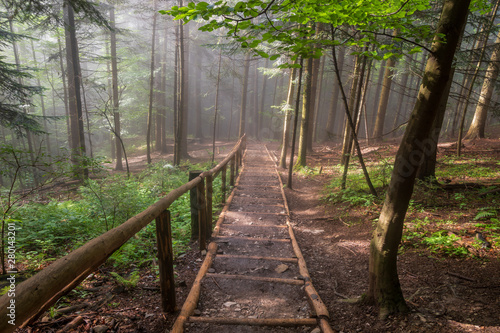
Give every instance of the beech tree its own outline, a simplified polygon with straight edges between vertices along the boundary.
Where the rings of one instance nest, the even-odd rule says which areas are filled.
[[[390,183],[378,223],[374,232],[370,247],[369,276],[369,287],[366,300],[378,304],[381,318],[395,312],[406,312],[408,309],[402,293],[397,272],[397,254],[402,235],[405,216],[413,190],[417,169],[422,161],[429,153],[429,149],[437,140],[440,133],[432,133],[430,126],[438,116],[440,103],[448,81],[455,51],[463,28],[466,22],[470,0],[445,0],[439,23],[426,67],[425,72],[415,105],[396,157]]]

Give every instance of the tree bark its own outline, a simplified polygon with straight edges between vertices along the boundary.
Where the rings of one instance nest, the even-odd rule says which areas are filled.
[[[110,33],[110,47],[111,61],[112,95],[113,110],[114,130],[116,136],[119,137],[121,136],[121,127],[119,107],[118,79],[117,58],[116,38],[115,23],[115,11],[114,6],[111,6],[110,11],[110,24],[111,28]],[[116,159],[115,170],[123,170],[122,155],[122,151],[121,147],[120,140],[115,140],[115,154]]]
[[[332,89],[332,93],[330,103],[330,107],[323,140],[325,141],[335,136],[334,129],[335,122],[335,118],[337,113],[338,105],[338,101],[340,92],[340,88],[337,80],[334,80]],[[340,48],[338,55],[338,62],[340,73],[338,74],[342,75],[343,66],[344,62],[345,54],[345,48]]]
[[[499,33],[495,42],[495,46],[488,65],[480,94],[479,100],[475,110],[474,117],[467,133],[464,138],[468,139],[485,138],[485,129],[488,109],[490,104],[492,95],[495,88],[495,83],[498,76],[500,67],[498,63],[500,60],[500,33]]]
[[[72,159],[72,163],[76,166],[82,162],[82,157],[86,156],[85,144],[83,120],[81,94],[80,95],[81,75],[79,69],[79,59],[75,27],[74,15],[73,8],[66,0],[63,7],[64,13],[66,44],[66,57],[67,67],[68,89],[68,104],[70,116],[71,136]],[[88,168],[84,167],[77,167],[75,173],[76,177],[88,178]]]
[[[297,70],[293,67],[290,72],[287,97],[286,104],[285,116],[283,128],[283,134],[281,151],[279,164],[281,168],[286,168],[286,159],[289,142],[290,123],[292,115],[292,110],[293,112],[292,106],[294,95],[294,83],[293,83],[295,79],[297,74]]]
[[[249,67],[250,55],[251,54],[247,53],[244,58],[243,73],[243,80],[241,84],[241,106],[240,111],[239,132],[238,137],[241,138],[245,134],[246,128],[246,106],[248,86]]]
[[[349,99],[348,108],[351,116],[354,120],[355,110],[354,105],[356,101],[356,97],[357,89],[358,88],[361,69],[361,63],[362,57],[358,54],[356,57],[354,72],[353,76],[354,75],[349,94]],[[348,164],[348,157],[346,157],[350,154],[349,143],[351,138],[352,130],[351,126],[349,126],[349,119],[345,119],[344,133],[343,138],[343,143],[341,156],[341,164],[344,165]]]
[[[386,62],[386,66],[384,74],[383,84],[378,107],[376,120],[375,122],[373,134],[373,142],[379,142],[382,140],[384,125],[389,98],[391,90],[392,80],[392,68],[395,64],[394,58],[389,58]],[[397,33],[395,31],[394,35]]]
[[[147,122],[147,133],[146,137],[147,147],[147,163],[150,164],[152,163],[151,152],[151,134],[153,118],[153,112],[154,80],[155,58],[156,34],[157,10],[157,2],[158,1],[154,0],[153,4],[154,8],[152,34],[152,45],[151,52],[150,69],[149,92],[149,102]]]
[[[461,32],[466,22],[470,0],[445,0],[437,29],[437,33],[432,45],[432,52],[428,60],[416,103],[397,154],[390,183],[382,210],[370,246],[369,275],[369,288],[365,299],[378,304],[380,317],[385,317],[391,313],[408,311],[402,292],[397,271],[397,254],[402,235],[405,216],[413,190],[417,170],[425,155],[429,153],[429,146],[436,143],[439,133],[432,133],[432,124],[437,117],[440,110],[439,106],[447,83],[450,78],[450,74],[452,63]]]
[[[311,108],[310,109],[311,103],[310,104],[311,96],[312,75],[313,67],[313,58],[308,58],[304,74],[305,78],[305,82],[303,94],[301,121],[299,140],[298,155],[297,160],[295,164],[296,167],[305,167],[307,164],[307,143],[309,136],[308,136],[310,116]]]

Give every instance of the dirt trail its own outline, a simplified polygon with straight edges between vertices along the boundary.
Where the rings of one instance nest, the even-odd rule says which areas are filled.
[[[216,230],[212,239],[218,246],[211,266],[201,282],[201,293],[196,310],[184,326],[186,332],[307,332],[313,330],[321,320],[316,319],[317,305],[322,303],[311,284],[300,251],[294,250],[294,234],[290,233],[287,222],[288,210],[282,194],[281,184],[273,162],[264,145],[250,145],[245,153],[243,167],[227,210],[223,212],[224,218]]]

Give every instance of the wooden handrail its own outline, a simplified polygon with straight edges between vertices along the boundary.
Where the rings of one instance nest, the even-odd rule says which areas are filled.
[[[91,240],[69,254],[57,260],[30,278],[15,287],[15,296],[3,295],[0,300],[0,332],[11,332],[29,322],[31,318],[35,316],[52,305],[61,297],[79,285],[84,279],[104,262],[127,241],[143,228],[158,217],[176,200],[185,193],[199,184],[208,173],[213,177],[245,147],[245,136],[242,136],[238,142],[224,160],[211,170],[203,173],[198,177],[187,183],[171,191],[164,197],[140,213],[132,217],[122,224]],[[10,324],[8,314],[15,314],[15,325]]]

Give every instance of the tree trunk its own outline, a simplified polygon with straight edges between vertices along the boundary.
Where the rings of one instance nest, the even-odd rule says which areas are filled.
[[[337,80],[334,80],[332,88],[332,93],[330,103],[330,107],[323,140],[325,141],[334,137],[335,137],[334,129],[335,121],[336,113],[337,115],[338,101],[340,92],[340,88]],[[338,53],[338,62],[340,73],[338,74],[342,75],[343,68],[345,55],[345,48],[341,47]]]
[[[202,53],[200,52],[196,58],[196,68],[195,91],[195,137],[200,140],[203,139],[202,124],[202,111],[201,102],[202,98],[201,93],[201,81],[202,79],[201,74],[202,70],[201,63]],[[217,85],[217,90],[219,88]]]
[[[150,164],[152,163],[151,152],[151,133],[153,117],[153,107],[154,85],[154,80],[155,58],[155,52],[156,34],[157,10],[157,4],[156,0],[154,0],[153,4],[154,8],[152,34],[152,47],[151,52],[150,71],[149,94],[149,102],[147,122],[147,133],[146,137],[147,147],[147,163]]]
[[[258,128],[258,120],[259,116],[258,101],[258,61],[255,61],[254,76],[254,82],[253,80],[254,85],[252,97],[253,97],[253,117],[250,118],[252,132],[254,137],[258,139],[260,138],[260,128]]]
[[[49,136],[49,131],[47,123],[46,114],[45,102],[43,93],[40,96],[41,108],[43,117],[43,121],[45,134],[46,145],[48,153],[48,159],[50,164],[52,164],[52,159],[51,144]],[[33,40],[31,39],[30,41],[35,68],[38,68],[38,64]],[[37,85],[41,87],[41,81],[39,77],[37,77]]]
[[[189,158],[187,146],[188,99],[188,83],[187,42],[186,44],[187,34],[185,34],[183,22],[179,20],[179,65],[180,69],[179,74],[179,87],[180,91],[179,93],[178,128],[178,150],[179,160]],[[179,7],[183,6],[183,0],[179,0]]]
[[[63,86],[63,96],[64,100],[63,102],[65,107],[66,125],[67,134],[68,146],[71,150],[71,144],[72,140],[71,133],[70,114],[69,109],[69,102],[67,82],[69,81],[67,74],[64,68],[63,53],[62,45],[61,40],[58,33],[57,40],[58,38],[59,58],[59,62],[61,73],[61,78]]]
[[[111,6],[110,11],[110,25],[112,29],[110,31],[110,47],[111,61],[112,95],[113,109],[114,131],[116,136],[119,137],[121,136],[121,128],[119,108],[118,80],[117,57],[116,40],[115,21],[115,13],[114,6]],[[122,155],[122,151],[121,147],[120,140],[115,140],[115,153],[116,161],[115,170],[123,170]]]
[[[245,56],[243,68],[243,80],[241,84],[241,90],[242,88],[241,97],[240,119],[239,124],[239,132],[238,137],[241,138],[245,133],[246,127],[245,129],[246,119],[246,105],[248,85],[249,65],[250,58],[250,54],[248,52]]]
[[[371,114],[370,124],[371,128],[370,127],[369,131],[372,135],[375,127],[375,126],[377,114],[377,109],[374,107],[378,106],[380,100],[381,92],[382,86],[383,88],[384,73],[386,62],[387,61],[383,61],[380,65],[379,71],[378,74],[378,82],[376,86],[376,89],[374,97],[372,113]],[[374,138],[372,137],[368,139],[371,141]]]
[[[306,139],[307,146],[307,150],[312,153],[313,147],[313,135],[315,119],[315,114],[316,104],[320,102],[316,100],[319,76],[320,60],[319,58],[314,58],[313,63],[311,75],[311,88],[309,104],[308,109],[309,107],[308,116],[308,120],[307,141]]]
[[[218,69],[216,83],[216,90],[214,108],[214,116],[213,120],[214,122],[213,127],[212,148],[212,155],[211,160],[212,164],[214,163],[215,155],[215,150],[216,132],[216,128],[218,113],[219,95],[220,83],[221,69],[222,53],[222,49],[219,50]]]
[[[418,169],[416,177],[420,180],[431,183],[437,182],[436,175],[437,151],[437,147],[439,136],[438,134],[434,143],[433,141],[431,146],[429,144],[429,151],[424,158],[421,164]],[[450,72],[450,78],[447,83],[440,102],[439,107],[438,114],[434,121],[432,125],[432,129],[431,133],[440,133],[442,128],[443,123],[447,105],[449,95],[453,81],[453,77],[455,72],[455,68],[452,68]]]
[[[312,134],[312,141],[316,141],[318,136],[317,132],[318,132],[319,119],[320,109],[322,98],[321,98],[323,87],[324,73],[324,69],[326,60],[326,56],[323,56],[321,59],[319,67],[320,67],[318,77],[318,86],[315,99],[316,103],[315,102],[314,115],[314,124]]]
[[[397,256],[403,230],[404,219],[413,190],[417,170],[425,155],[429,153],[428,147],[436,143],[439,133],[431,133],[432,124],[437,117],[440,110],[440,104],[447,83],[450,78],[451,66],[462,29],[466,22],[470,0],[445,0],[437,30],[437,34],[432,45],[432,53],[428,59],[423,80],[419,92],[417,101],[414,108],[397,154],[390,183],[380,217],[373,235],[370,247],[369,274],[369,286],[366,300],[378,304],[381,318],[391,313],[408,311],[401,289],[397,271]]]
[[[356,94],[359,83],[360,74],[361,70],[361,63],[362,57],[358,54],[356,57],[354,72],[354,75],[349,94],[349,98],[348,109],[353,120],[356,111],[354,105],[356,101]],[[348,156],[350,153],[350,148],[349,143],[351,139],[352,129],[349,125],[349,119],[345,119],[344,133],[343,138],[343,143],[341,157],[341,163],[344,167],[348,162]]]
[[[386,66],[384,74],[383,84],[378,107],[376,120],[375,122],[373,134],[373,142],[379,142],[382,140],[384,125],[389,98],[391,89],[392,81],[392,68],[395,64],[394,58],[389,58],[386,62]]]
[[[482,31],[485,32],[485,36],[483,38],[479,38],[478,43],[478,48],[481,50],[478,62],[475,71],[473,75],[472,80],[468,94],[466,100],[459,127],[459,130],[457,142],[457,156],[461,157],[462,140],[463,132],[465,121],[466,114],[471,97],[475,82],[478,76],[479,71],[486,51],[486,47],[491,29],[493,27],[497,14],[498,8],[500,4],[500,1],[497,1],[495,6],[491,13],[489,22],[484,24]]]
[[[475,110],[474,117],[466,135],[465,134],[465,139],[469,139],[484,138],[485,129],[488,109],[490,104],[492,95],[495,88],[495,83],[499,74],[500,48],[500,33],[499,33],[495,42],[495,46],[485,74],[485,78],[482,86],[478,103]]]
[[[402,74],[401,82],[400,95],[398,99],[396,110],[396,115],[394,119],[392,136],[393,138],[397,136],[398,130],[396,130],[396,129],[399,124],[399,123],[401,116],[403,103],[406,95],[410,69],[406,69],[406,65],[405,67],[405,71],[403,75]],[[414,61],[413,60],[413,56],[410,56],[410,62]]]
[[[296,167],[305,167],[307,164],[307,146],[310,116],[311,108],[310,109],[311,103],[310,104],[311,96],[312,75],[313,67],[313,59],[308,57],[307,62],[306,69],[304,74],[305,78],[305,82],[303,94],[303,102],[301,118],[301,122],[299,140],[298,155],[297,160],[295,164]]]
[[[72,159],[72,163],[76,166],[82,163],[82,157],[86,156],[85,144],[83,120],[81,95],[80,93],[81,75],[79,71],[79,59],[76,35],[73,9],[69,3],[65,0],[64,5],[64,18],[65,24],[66,46],[67,77],[68,79],[68,104],[70,116],[71,136]],[[77,167],[75,173],[77,177],[88,178],[88,168],[84,167]]]
[[[297,75],[297,71],[294,67],[290,72],[287,97],[286,104],[285,116],[283,128],[283,135],[281,151],[279,164],[281,168],[286,168],[286,159],[289,142],[289,136],[290,124],[293,108],[292,110],[292,106],[294,95],[294,85],[293,83]]]
[[[263,75],[263,80],[261,92],[261,96],[258,117],[257,125],[258,131],[258,139],[261,140],[262,138],[262,125],[265,112],[264,109],[265,103],[265,99],[268,79]],[[272,129],[271,128],[266,126],[266,133],[271,133]],[[269,60],[267,59],[265,63],[265,67],[267,68],[269,64]],[[271,124],[271,122],[268,123]]]
[[[168,47],[167,38],[168,25],[165,21],[165,28],[163,41],[163,45],[161,67],[161,80],[160,97],[161,101],[160,105],[161,107],[160,111],[161,115],[161,153],[164,154],[168,153],[167,142],[167,127],[166,123],[167,119],[167,56],[167,45]]]

